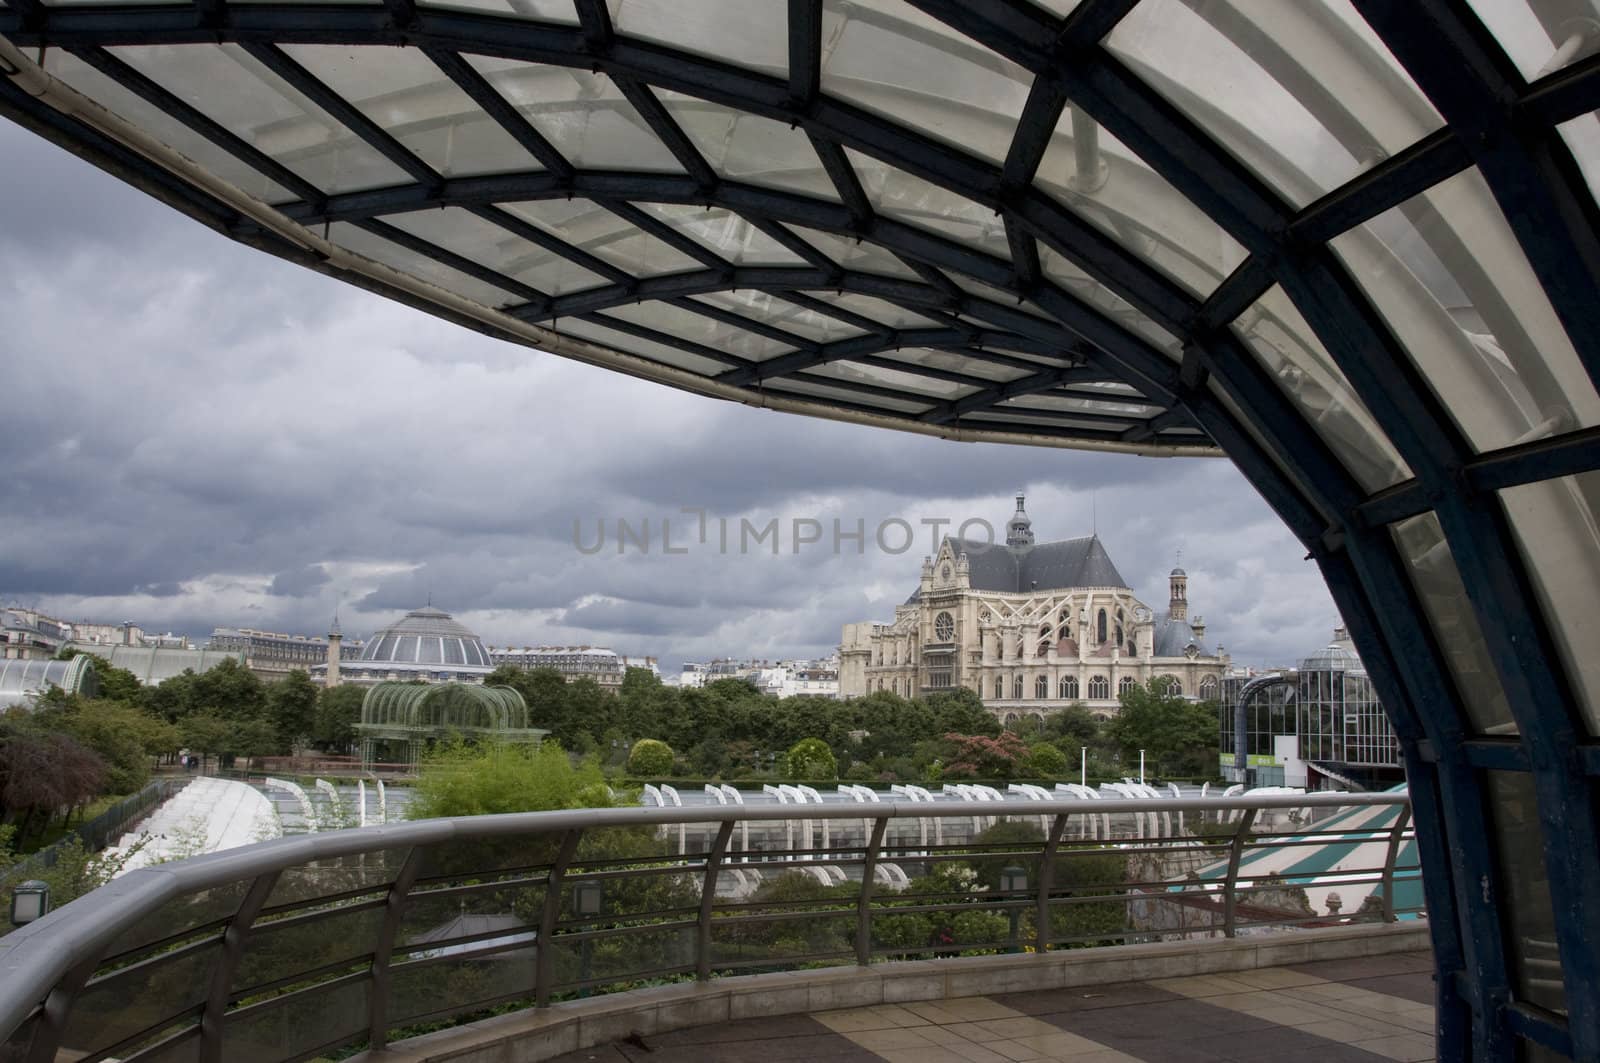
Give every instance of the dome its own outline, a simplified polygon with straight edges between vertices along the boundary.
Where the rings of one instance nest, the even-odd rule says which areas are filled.
[[[449,666],[491,669],[490,657],[479,637],[442,610],[426,607],[406,613],[403,618],[376,633],[367,643],[360,661],[379,664]]]
[[[1337,671],[1364,672],[1364,667],[1358,655],[1346,644],[1335,642],[1316,652],[1301,661],[1299,665],[1299,671]]]
[[[1175,577],[1186,577],[1186,572],[1180,567],[1176,567],[1171,571],[1170,576]]]

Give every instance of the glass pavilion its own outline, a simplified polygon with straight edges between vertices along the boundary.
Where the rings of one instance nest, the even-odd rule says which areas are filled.
[[[1599,21],[1591,0],[480,0],[333,2],[0,0],[0,111],[235,239],[512,341],[719,398],[947,437],[1178,455],[1230,456],[1319,562],[1402,743],[1422,845],[1439,981],[1441,1056],[1600,1058],[1600,802],[1600,669],[1595,604],[1600,598],[1600,297]]]

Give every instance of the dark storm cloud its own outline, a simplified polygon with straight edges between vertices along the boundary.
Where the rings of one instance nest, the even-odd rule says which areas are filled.
[[[316,564],[310,564],[297,569],[283,571],[275,575],[268,589],[269,593],[276,596],[295,597],[303,597],[309,592],[325,585],[330,581],[330,576],[323,566]]]
[[[1194,607],[1239,660],[1286,661],[1323,643],[1336,617],[1314,569],[1282,526],[1229,465],[953,442],[786,415],[684,394],[484,338],[231,243],[24,132],[0,123],[8,192],[0,207],[0,299],[5,307],[7,481],[0,519],[0,599],[37,599],[74,619],[124,620],[201,635],[228,625],[322,632],[336,611],[346,632],[358,637],[432,598],[494,643],[589,642],[675,662],[717,655],[815,655],[833,648],[843,622],[891,620],[933,546],[921,521],[982,517],[1001,529],[1021,488],[1041,539],[1099,533],[1127,581],[1157,610],[1166,605],[1166,575],[1181,549]],[[706,510],[708,521],[780,522],[781,549],[723,550],[698,540],[687,507]],[[792,521],[866,525],[867,550],[826,541],[792,550]],[[904,553],[887,553],[869,541],[879,522],[906,519],[919,537]],[[650,551],[616,550],[617,521],[654,529]],[[576,520],[591,544],[596,520],[608,525],[606,548],[587,555],[572,540]],[[664,519],[688,554],[665,554],[659,539]]]

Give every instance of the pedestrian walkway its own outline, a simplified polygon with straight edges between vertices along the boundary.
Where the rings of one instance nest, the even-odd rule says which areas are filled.
[[[631,1039],[562,1055],[554,1063],[776,1063],[787,1060],[884,1061],[891,1063],[1013,1063],[1062,1060],[1078,1063],[1263,1063],[1294,1059],[1315,1063],[1413,1063],[1434,1059],[1434,991],[1430,953],[1402,953],[1314,964],[1142,982],[920,1002],[744,1020]]]
[[[257,790],[244,782],[200,776],[163,804],[134,831],[124,835],[111,851],[117,855],[134,849],[121,873],[164,862],[229,849],[281,836],[282,830],[271,802]]]

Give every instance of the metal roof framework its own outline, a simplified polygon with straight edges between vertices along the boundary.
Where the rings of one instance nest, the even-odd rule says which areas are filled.
[[[1440,1056],[1511,1059],[1522,1042],[1577,1059],[1600,1057],[1600,962],[1586,936],[1600,922],[1599,677],[1592,613],[1600,594],[1600,235],[1594,191],[1600,183],[1600,32],[1583,0],[1314,0],[1269,6],[1229,0],[743,0],[738,6],[642,0],[457,0],[456,4],[174,2],[119,5],[2,0],[0,111],[234,238],[498,336],[679,387],[747,403],[957,438],[1232,458],[1302,541],[1325,574],[1405,747],[1440,973]],[[1558,967],[1526,960],[1532,942],[1559,953]]]

